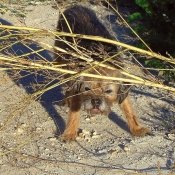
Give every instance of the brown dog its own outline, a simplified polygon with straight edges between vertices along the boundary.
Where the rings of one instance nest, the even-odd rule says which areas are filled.
[[[84,108],[90,115],[97,114],[103,114],[108,115],[111,110],[111,106],[116,102],[117,102],[126,115],[127,123],[132,134],[136,136],[143,136],[150,132],[150,130],[141,126],[132,108],[128,98],[128,91],[131,87],[120,82],[90,78],[91,77],[81,77],[81,81],[73,81],[69,83],[70,90],[66,92],[66,96],[70,107],[69,117],[67,125],[65,130],[62,136],[63,140],[67,141],[71,140],[75,140],[77,134],[79,123],[79,119],[81,108],[85,107]],[[96,16],[94,12],[87,8],[82,6],[76,5],[64,11],[64,15],[73,33],[80,34],[99,36],[106,38],[113,39],[107,30],[101,23]],[[75,43],[76,42],[78,50],[84,53],[86,48],[86,56],[98,61],[110,56],[112,54],[117,53],[117,47],[113,45],[96,41],[91,40],[79,39],[74,39],[70,37],[61,38],[56,36],[55,46],[62,48],[71,52],[75,50],[71,47],[71,43]],[[89,73],[102,75],[114,77],[122,77],[119,69],[113,70],[107,68],[101,67],[97,67],[89,71]],[[79,66],[79,61],[78,59],[67,54],[61,55],[59,52],[55,53],[55,58],[58,64],[74,62]],[[70,30],[63,16],[61,15],[58,23],[57,30],[71,33]],[[69,69],[72,69],[71,65],[66,67]],[[114,58],[118,61],[122,60],[119,58]],[[68,42],[64,42],[62,39],[66,40]]]

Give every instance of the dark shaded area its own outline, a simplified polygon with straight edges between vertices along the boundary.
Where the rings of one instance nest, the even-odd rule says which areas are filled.
[[[174,100],[172,96],[172,99],[168,99],[162,96],[163,97],[160,97],[160,93],[159,96],[155,94],[150,93],[137,90],[133,89],[132,90],[133,94],[134,93],[143,95],[151,97],[156,99],[160,99],[161,98],[161,100],[171,104],[175,105],[175,101]]]
[[[112,112],[111,112],[108,117],[110,120],[114,122],[117,126],[126,131],[130,133],[130,131],[125,121],[123,121],[119,116],[118,117],[116,113]]]
[[[175,103],[173,97],[174,96],[168,96],[168,99],[166,94],[162,94],[160,93],[156,94],[149,92],[145,92],[133,89],[132,91],[133,93],[142,95],[153,98],[154,99],[157,101],[159,100],[168,104],[166,107],[166,105],[164,106],[157,105],[157,103],[150,102],[149,106],[149,110],[152,111],[155,111],[159,114],[154,116],[150,115],[148,111],[148,116],[149,114],[151,119],[152,117],[161,122],[158,124],[154,123],[154,126],[151,122],[151,121],[145,118],[142,118],[142,120],[143,120],[150,123],[151,126],[152,124],[152,131],[160,131],[158,132],[166,131],[166,133],[171,133],[174,131],[175,125],[175,115],[174,111],[169,108],[169,106],[169,105],[175,107]]]
[[[113,15],[109,14],[111,15],[107,15],[106,18],[110,23],[113,31],[116,33],[117,37],[117,39],[121,42],[133,45],[135,42],[134,40],[128,40],[128,38],[123,36],[125,35],[129,35],[131,32],[132,31],[128,28],[122,25],[118,25],[116,21],[119,19],[119,16],[115,14]]]
[[[45,83],[45,82],[49,82],[47,75],[47,71],[35,70],[21,70],[19,74],[23,78],[17,79],[13,79],[17,85],[22,85],[25,89],[27,93],[27,94],[31,94],[35,92],[36,91],[41,90],[38,88],[44,87]],[[65,128],[65,123],[63,119],[58,113],[56,109],[54,107],[52,103],[57,104],[53,102],[63,99],[63,95],[61,92],[61,87],[57,87],[55,88],[50,90],[44,93],[40,98],[40,102],[45,109],[48,113],[53,119],[57,127],[57,133],[58,135],[62,133]],[[31,53],[33,49],[34,51],[38,51],[41,47],[35,43],[34,43],[29,40],[25,40],[25,43],[27,46],[21,43],[14,44],[12,47],[8,47],[6,50],[1,52],[2,54],[9,55],[9,53],[13,55],[19,56],[22,55],[26,53]],[[39,54],[49,61],[52,61],[52,58],[48,51],[44,50],[44,51],[39,52]],[[41,60],[38,55],[36,53],[32,54],[25,59],[27,59],[35,61],[37,60]],[[0,22],[4,25],[13,25],[10,23],[0,18]],[[11,78],[12,77],[14,73],[13,71],[7,71],[7,72]],[[52,82],[52,84],[47,84],[49,85],[45,87],[47,87],[57,82],[59,81],[57,80],[56,80]],[[50,74],[57,75],[54,71],[49,71]],[[9,42],[14,42],[19,39],[13,39]],[[1,44],[6,44],[6,41],[1,41]],[[35,91],[32,87],[32,85],[36,85]],[[6,31],[3,35],[4,36],[8,34]]]

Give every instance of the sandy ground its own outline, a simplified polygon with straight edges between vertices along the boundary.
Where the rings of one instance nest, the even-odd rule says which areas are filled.
[[[0,122],[1,126],[0,137],[0,174],[7,175],[12,175],[35,174],[39,175],[48,174],[80,174],[84,175],[93,174],[108,174],[147,174],[152,175],[161,174],[165,175],[170,174],[175,174],[175,169],[173,165],[175,162],[175,133],[172,129],[168,130],[163,124],[165,121],[169,121],[168,126],[172,125],[170,121],[175,115],[174,100],[172,95],[165,91],[151,87],[139,86],[133,88],[130,95],[134,107],[140,119],[144,126],[148,126],[152,131],[152,135],[141,137],[132,137],[124,121],[124,117],[116,104],[113,108],[113,112],[108,117],[101,115],[89,119],[84,111],[81,116],[80,128],[83,129],[84,137],[78,137],[76,142],[64,143],[55,137],[55,133],[57,126],[62,131],[64,128],[68,113],[68,108],[58,105],[58,102],[62,97],[59,87],[48,92],[41,98],[36,100],[29,100],[26,95],[31,92],[27,87],[30,80],[28,78],[23,81],[17,82],[12,81],[7,72],[0,71],[0,80],[1,84],[0,89]],[[58,19],[58,10],[48,5],[40,5],[34,6],[28,6],[25,10],[30,10],[20,23],[8,14],[0,14],[0,21],[5,24],[22,25],[39,28],[54,30]],[[120,26],[119,28],[114,22],[115,16],[109,10],[99,6],[91,6],[91,8],[97,12],[97,14],[105,25],[109,25],[112,30],[117,31],[119,40],[124,41],[123,37],[126,31]],[[55,38],[44,38],[43,41],[53,44]],[[110,15],[111,23],[105,18]]]

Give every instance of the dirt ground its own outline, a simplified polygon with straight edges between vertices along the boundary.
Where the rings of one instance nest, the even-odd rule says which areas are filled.
[[[80,123],[80,127],[83,131],[85,137],[78,137],[76,142],[64,143],[58,138],[55,137],[55,131],[59,128],[61,133],[64,128],[68,113],[68,108],[57,104],[62,97],[61,91],[59,87],[49,91],[40,98],[36,100],[31,100],[26,97],[30,92],[30,88],[27,88],[30,81],[27,77],[24,81],[12,81],[8,72],[0,71],[0,80],[1,84],[0,89],[0,124],[1,128],[0,133],[0,174],[5,175],[20,175],[29,174],[33,175],[54,174],[73,174],[90,175],[94,174],[98,175],[127,174],[147,174],[151,175],[162,174],[162,175],[175,174],[175,132],[171,126],[171,122],[175,117],[174,96],[168,92],[163,90],[144,86],[134,86],[130,93],[131,100],[138,116],[144,126],[148,126],[152,131],[152,134],[144,137],[134,137],[130,134],[126,125],[124,116],[116,104],[113,108],[113,112],[108,117],[101,115],[96,116],[90,119],[88,118],[86,113],[82,112]],[[27,12],[27,16],[18,21],[11,13],[0,14],[0,22],[3,24],[40,28],[50,30],[55,30],[56,24],[58,19],[59,11],[51,5],[40,4],[35,6],[31,5],[25,7],[25,11]],[[115,23],[114,19],[118,18],[113,12],[103,6],[86,4],[89,7],[93,9],[104,24],[112,30],[117,33],[118,39],[125,42],[125,35],[127,30]],[[54,38],[42,38],[42,41],[54,44]],[[49,52],[48,57],[52,56]]]

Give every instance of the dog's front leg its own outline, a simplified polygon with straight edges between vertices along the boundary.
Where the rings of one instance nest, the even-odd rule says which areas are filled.
[[[150,131],[148,128],[141,127],[143,126],[139,123],[139,122],[137,117],[134,112],[132,108],[132,106],[130,102],[128,97],[126,97],[122,103],[120,105],[121,108],[124,112],[126,116],[127,122],[128,125],[132,134],[136,136],[143,136],[151,132]]]
[[[65,131],[64,132],[62,136],[62,140],[66,141],[75,140],[76,138],[77,133],[79,124],[79,119],[81,104],[81,96],[79,95],[73,95],[75,96],[71,97],[70,102],[70,107],[69,116]]]

